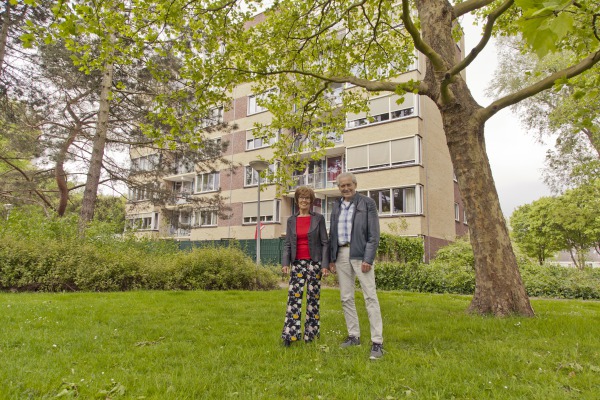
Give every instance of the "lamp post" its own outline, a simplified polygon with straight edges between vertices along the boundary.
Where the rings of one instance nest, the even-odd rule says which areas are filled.
[[[9,218],[10,212],[13,207],[13,204],[4,204],[4,207],[7,213],[6,216],[6,220],[10,219]]]
[[[258,180],[257,211],[257,215],[256,238],[256,264],[259,265],[261,260],[260,253],[261,231],[260,226],[261,222],[260,203],[261,182],[261,178],[260,173],[265,170],[269,167],[269,163],[265,161],[261,160],[254,160],[249,163],[250,167],[257,171],[258,175]]]

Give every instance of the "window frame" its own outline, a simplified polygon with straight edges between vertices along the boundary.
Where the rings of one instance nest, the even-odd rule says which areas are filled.
[[[280,223],[281,219],[281,199],[272,199],[270,200],[261,200],[261,223],[267,224],[276,223]],[[257,201],[253,201],[249,202],[244,202],[242,206],[242,225],[257,225],[257,217],[256,212],[253,213],[246,210],[246,207],[250,207],[252,205],[257,203]],[[263,204],[267,203],[272,203],[272,208],[270,211],[271,214],[263,213]],[[254,214],[253,216],[246,214]]]
[[[212,172],[201,173],[196,175],[195,180],[195,189],[194,193],[208,193],[218,191],[220,188],[220,171],[210,171]],[[212,187],[205,190],[204,188],[205,184],[204,180],[205,178],[210,179],[208,178],[212,177]]]
[[[214,227],[218,226],[218,210],[214,209],[201,209],[194,211],[193,220],[193,227]],[[209,215],[210,223],[204,223],[206,215]]]

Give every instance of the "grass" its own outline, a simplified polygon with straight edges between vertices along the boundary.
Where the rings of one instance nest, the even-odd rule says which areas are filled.
[[[321,339],[311,344],[295,343],[288,350],[281,346],[279,337],[284,315],[286,291],[281,289],[267,292],[204,292],[200,291],[43,294],[0,294],[0,399],[82,398],[125,399],[532,399],[597,399],[600,392],[600,303],[591,301],[532,300],[538,317],[498,319],[467,315],[468,296],[423,294],[400,292],[380,292],[386,352],[383,360],[369,361],[368,326],[361,295],[357,302],[362,324],[363,346],[342,350],[337,346],[346,336],[337,289],[323,289]]]

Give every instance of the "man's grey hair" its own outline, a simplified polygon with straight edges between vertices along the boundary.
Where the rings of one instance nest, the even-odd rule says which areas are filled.
[[[357,185],[357,181],[355,176],[353,173],[349,172],[343,172],[336,177],[336,184],[338,187],[341,179],[350,177],[355,185]]]

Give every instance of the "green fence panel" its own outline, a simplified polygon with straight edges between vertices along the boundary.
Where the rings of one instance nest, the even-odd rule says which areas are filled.
[[[223,239],[221,240],[185,241],[178,242],[180,250],[190,250],[196,247],[226,247],[237,246],[247,255],[252,259],[256,261],[256,240],[252,239],[242,240],[237,240]],[[279,265],[281,261],[284,239],[280,238],[275,239],[261,239],[260,244],[261,263]]]

